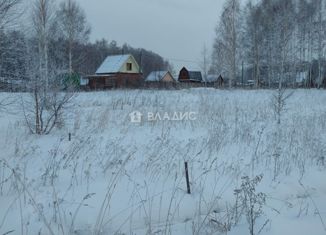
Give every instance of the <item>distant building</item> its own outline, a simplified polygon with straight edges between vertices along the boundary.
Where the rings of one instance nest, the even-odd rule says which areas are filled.
[[[168,71],[152,71],[145,80],[147,82],[174,82],[176,81],[173,77],[171,73]]]
[[[210,74],[206,76],[208,77],[207,78],[205,82],[205,83],[212,84],[215,86],[220,87],[224,86],[225,81],[223,77],[221,76],[223,75],[217,75]]]
[[[132,55],[116,55],[112,56],[108,56],[100,66],[94,75],[87,76],[88,82],[88,87],[92,90],[102,89],[119,88],[135,88],[140,86],[143,80],[143,78],[140,67]]]
[[[180,70],[179,77],[179,82],[197,83],[202,83],[203,81],[202,75],[200,71],[189,71],[184,67]]]

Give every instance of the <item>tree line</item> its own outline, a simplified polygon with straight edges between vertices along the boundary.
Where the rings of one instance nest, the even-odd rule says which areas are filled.
[[[74,93],[79,84],[79,79],[81,75],[93,74],[107,55],[126,53],[133,54],[142,66],[145,75],[155,69],[166,69],[170,64],[157,54],[143,49],[135,49],[127,45],[119,46],[113,40],[110,44],[104,39],[94,43],[88,42],[91,30],[84,11],[75,0],[64,0],[57,6],[53,0],[32,0],[30,6],[30,12],[21,11],[26,7],[26,2],[22,0],[0,0],[0,84],[9,84],[16,89],[29,91],[28,95],[22,96],[20,100],[14,100],[20,104],[26,125],[31,133],[40,135],[49,134],[53,129],[64,125],[64,113],[71,103],[70,101],[74,98]],[[26,19],[24,28],[16,26],[20,18]],[[0,99],[0,109],[12,103]]]
[[[47,87],[52,83],[62,82],[69,78],[70,82],[77,83],[77,79],[81,76],[94,74],[96,70],[107,55],[124,54],[132,54],[141,66],[144,77],[154,70],[164,70],[170,67],[169,62],[165,60],[159,55],[151,51],[139,48],[134,48],[126,44],[120,46],[114,41],[110,42],[104,39],[93,42],[89,41],[91,30],[85,12],[75,0],[66,0],[56,5],[55,1],[45,0],[33,0],[27,11],[22,10],[26,3],[22,0],[0,0],[0,82],[15,85],[23,84],[29,87],[36,84]],[[28,19],[24,21],[25,28],[17,26],[22,19]]]
[[[269,87],[285,85],[290,86],[302,81],[304,86],[311,87],[318,87],[325,86],[326,80],[326,60],[325,56],[326,38],[326,0],[268,0],[250,1],[243,6],[241,0],[227,0],[225,4],[216,29],[216,36],[213,47],[211,73],[220,73],[229,79],[229,86],[248,80],[253,80],[256,87],[265,86]]]

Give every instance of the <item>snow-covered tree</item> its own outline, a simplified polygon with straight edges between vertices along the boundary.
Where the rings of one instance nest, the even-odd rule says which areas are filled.
[[[62,35],[64,39],[67,43],[67,48],[69,68],[69,75],[73,74],[74,70],[73,65],[77,58],[74,58],[73,50],[76,43],[83,43],[88,41],[90,33],[90,28],[87,22],[86,16],[83,10],[77,3],[75,0],[64,0],[60,5],[56,16],[60,31],[60,36]]]
[[[0,0],[0,29],[1,29],[6,25],[13,21],[12,20],[18,16],[19,16],[19,12],[17,8],[17,4],[18,6],[20,2],[21,4],[21,0]]]
[[[33,11],[33,22],[34,36],[30,42],[28,48],[28,52],[25,57],[25,65],[27,69],[27,74],[29,82],[29,89],[31,92],[31,97],[21,100],[25,121],[31,133],[42,135],[43,134],[49,134],[54,127],[62,122],[63,112],[73,95],[70,91],[62,92],[63,69],[56,63],[55,53],[49,53],[50,47],[50,43],[53,39],[54,32],[53,29],[53,24],[55,8],[52,1],[48,0],[35,0]]]
[[[37,57],[39,61],[39,78],[38,85],[42,84],[42,88],[47,91],[49,84],[49,43],[51,35],[51,28],[53,24],[54,14],[54,9],[53,1],[47,0],[35,0],[33,8],[33,27],[38,46],[38,52]]]
[[[219,70],[229,78],[229,87],[231,88],[236,79],[239,61],[239,56],[240,52],[239,48],[240,44],[241,24],[240,4],[239,0],[227,0],[224,7],[219,23],[216,29],[216,37],[213,50],[212,61],[213,70]]]
[[[324,0],[316,0],[317,11],[316,16],[317,14],[316,35],[317,43],[317,47],[318,69],[318,77],[317,82],[319,88],[323,83],[324,75],[322,60],[323,61],[325,58],[326,38],[326,19],[324,15],[326,11],[326,4]]]
[[[252,73],[252,78],[255,82],[255,87],[259,87],[261,83],[261,74],[262,58],[264,47],[263,43],[265,38],[264,29],[265,16],[264,15],[263,9],[255,5],[254,6],[250,0],[247,5],[245,11],[246,15],[245,20],[245,25],[244,29],[245,32],[242,39],[243,46],[245,53],[246,62],[251,69]]]

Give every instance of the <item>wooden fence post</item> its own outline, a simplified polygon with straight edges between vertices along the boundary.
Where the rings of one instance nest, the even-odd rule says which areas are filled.
[[[189,179],[188,166],[188,162],[185,162],[185,173],[186,177],[187,189],[187,193],[190,194],[191,194],[190,185]]]

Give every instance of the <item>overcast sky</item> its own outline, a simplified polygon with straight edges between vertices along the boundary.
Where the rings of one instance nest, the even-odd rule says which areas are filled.
[[[205,43],[211,51],[211,47],[215,33],[215,28],[224,0],[77,0],[84,9],[92,28],[91,41],[104,38],[110,41],[115,39],[119,45],[126,43],[134,47],[141,47],[156,52],[174,64],[177,71],[183,64],[187,66],[191,69],[199,69],[198,62],[201,58],[201,52]],[[193,61],[195,62],[184,62],[178,60]]]

